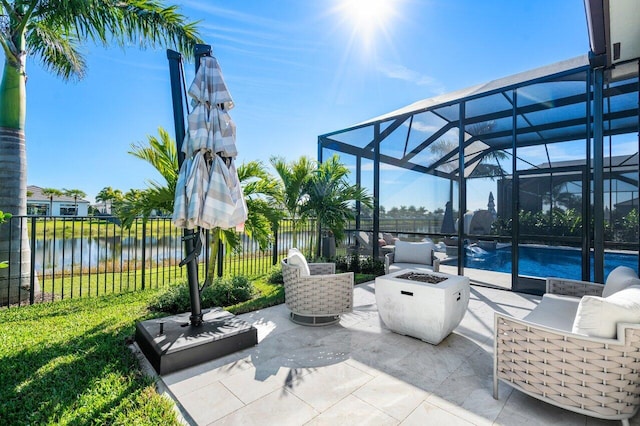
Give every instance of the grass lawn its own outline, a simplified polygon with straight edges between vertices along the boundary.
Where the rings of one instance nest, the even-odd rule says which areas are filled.
[[[157,394],[152,380],[142,374],[135,358],[124,342],[134,333],[135,322],[150,316],[146,306],[158,290],[149,290],[96,298],[67,300],[18,308],[0,310],[0,425],[39,424],[179,424],[169,400]]]

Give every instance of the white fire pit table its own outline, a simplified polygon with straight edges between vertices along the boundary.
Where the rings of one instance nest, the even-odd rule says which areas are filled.
[[[402,270],[386,275],[377,277],[375,281],[375,292],[378,311],[381,318],[388,328],[397,333],[414,337],[432,344],[437,345],[458,326],[464,315],[468,306],[470,289],[469,277],[440,273],[411,270]]]

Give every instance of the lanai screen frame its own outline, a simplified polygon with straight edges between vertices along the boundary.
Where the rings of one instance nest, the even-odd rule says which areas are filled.
[[[512,173],[516,172],[517,152],[524,147],[578,139],[585,140],[587,180],[586,196],[583,210],[588,216],[583,218],[584,225],[593,222],[593,227],[583,225],[581,233],[583,265],[582,279],[590,279],[589,256],[593,255],[593,280],[604,283],[605,219],[604,204],[605,164],[607,160],[604,149],[605,139],[619,134],[640,133],[638,114],[640,61],[634,61],[608,69],[591,67],[587,55],[449,94],[424,100],[353,126],[318,136],[318,159],[322,162],[325,150],[352,155],[356,158],[355,181],[361,185],[361,159],[373,160],[373,193],[374,197],[373,230],[375,236],[379,231],[380,169],[384,164],[456,180],[458,187],[458,221],[462,224],[466,210],[466,183],[471,170],[479,164],[484,153],[471,160],[465,150],[474,142],[491,136],[469,134],[467,126],[474,123],[511,117],[513,123],[510,130],[500,130],[504,137],[511,137],[512,161]],[[381,144],[389,135],[419,114],[446,110],[457,110],[458,119],[451,121],[409,152],[405,150],[401,158],[381,154]],[[517,100],[518,92],[535,85],[562,81],[579,75],[584,75],[584,91],[565,97],[552,98],[520,107]],[[458,128],[458,147],[437,162],[428,166],[410,161],[416,154],[438,139],[442,133],[451,128]],[[504,93],[511,93],[512,110],[487,110],[486,114],[466,120],[465,107],[479,100]],[[526,284],[518,285],[518,249],[513,243],[512,290],[540,293],[540,286],[532,290]],[[346,143],[340,140],[341,135],[364,129],[373,134],[373,138],[357,144]],[[518,121],[537,111],[549,112],[547,121],[526,128],[519,126]],[[563,107],[573,104],[584,104],[585,114],[580,117],[565,117],[553,114]],[[457,168],[448,173],[438,170],[438,164],[458,159]],[[464,259],[463,227],[458,226],[458,259]],[[517,215],[517,186],[514,182],[511,200],[513,213]],[[640,180],[636,149],[635,182]],[[513,240],[518,236],[517,219],[513,225]],[[458,274],[464,274],[464,262],[458,262]],[[621,92],[627,102],[615,104]],[[553,132],[553,138],[543,138],[540,133]],[[627,105],[630,95],[637,100],[633,105]],[[540,140],[524,137],[531,134],[540,136]],[[373,245],[373,256],[378,257],[378,247]],[[496,146],[486,152],[505,148]],[[355,228],[360,229],[359,214]],[[407,133],[407,141],[411,130],[410,123]],[[635,247],[636,253],[640,248],[639,242]]]

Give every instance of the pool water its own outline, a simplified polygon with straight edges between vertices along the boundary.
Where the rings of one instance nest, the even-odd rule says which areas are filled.
[[[551,276],[573,279],[581,279],[581,261],[582,253],[579,249],[530,246],[520,246],[519,251],[519,274],[543,278]],[[511,273],[512,265],[511,247],[506,247],[493,250],[485,250],[473,246],[467,248],[464,267],[500,272]],[[638,267],[638,255],[621,253],[605,253],[605,278],[616,267],[620,265],[627,266],[637,271]],[[593,253],[590,260],[593,265]]]

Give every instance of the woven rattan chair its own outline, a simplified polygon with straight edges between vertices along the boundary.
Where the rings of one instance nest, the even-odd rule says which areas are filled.
[[[311,275],[302,277],[300,267],[289,265],[284,258],[282,265],[285,293],[285,304],[290,310],[290,319],[294,322],[304,325],[329,325],[338,322],[341,314],[352,312],[353,304],[353,296],[354,276],[353,272],[335,274],[335,263],[308,263]]]
[[[494,398],[498,399],[498,380],[503,381],[514,388],[540,400],[577,413],[609,420],[621,420],[624,425],[629,425],[629,419],[635,415],[640,405],[640,324],[617,324],[617,338],[595,338],[551,328],[496,312],[495,316],[494,355]],[[547,282],[547,293],[580,297],[584,295],[601,296],[604,285],[579,281],[549,278]]]

